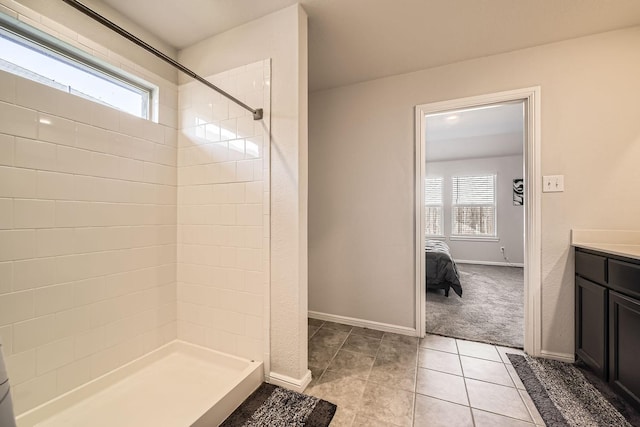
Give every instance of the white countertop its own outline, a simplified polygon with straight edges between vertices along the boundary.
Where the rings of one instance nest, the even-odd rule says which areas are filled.
[[[606,253],[640,260],[640,231],[632,230],[572,230],[571,241],[572,246]]]

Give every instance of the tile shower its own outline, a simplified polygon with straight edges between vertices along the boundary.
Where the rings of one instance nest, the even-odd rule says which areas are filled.
[[[155,107],[160,113],[156,124],[4,72],[0,72],[0,308],[0,337],[10,377],[16,414],[21,414],[178,339],[249,359],[265,360],[268,333],[269,197],[269,146],[270,60],[261,61],[206,78],[247,102],[265,109],[265,119],[255,123],[249,114],[208,89],[192,83],[175,84],[143,70],[106,49],[100,48],[117,65],[138,71],[160,88]],[[45,22],[33,12],[28,12],[31,23]],[[15,3],[2,0],[6,13]],[[55,28],[70,38],[70,29]]]

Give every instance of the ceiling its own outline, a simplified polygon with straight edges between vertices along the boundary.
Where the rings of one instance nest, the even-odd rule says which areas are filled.
[[[512,103],[497,104],[467,109],[427,115],[426,124],[426,158],[427,162],[519,155],[523,154],[524,120],[524,101]]]
[[[640,24],[640,1],[636,0],[299,0],[309,15],[309,90],[315,91],[485,56]],[[101,0],[179,50],[196,42],[293,4],[294,0]]]

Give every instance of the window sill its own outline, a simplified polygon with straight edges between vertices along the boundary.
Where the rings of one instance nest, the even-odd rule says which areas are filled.
[[[442,235],[425,235],[426,239],[441,240],[446,240],[446,236]]]
[[[500,240],[498,236],[492,236],[484,237],[480,236],[476,237],[472,236],[451,236],[448,238],[452,241],[473,241],[492,242],[496,242],[500,241]]]

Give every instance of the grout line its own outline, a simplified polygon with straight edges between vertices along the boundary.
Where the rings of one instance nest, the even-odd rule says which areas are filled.
[[[327,365],[323,370],[322,374],[318,377],[318,382],[319,382],[327,371],[329,367],[333,361],[344,344],[347,340],[351,333],[351,330],[350,330],[344,340],[340,345],[335,352]],[[319,330],[324,326],[326,322],[324,322],[322,326],[317,330]],[[333,330],[335,329],[328,328],[326,329]]]

